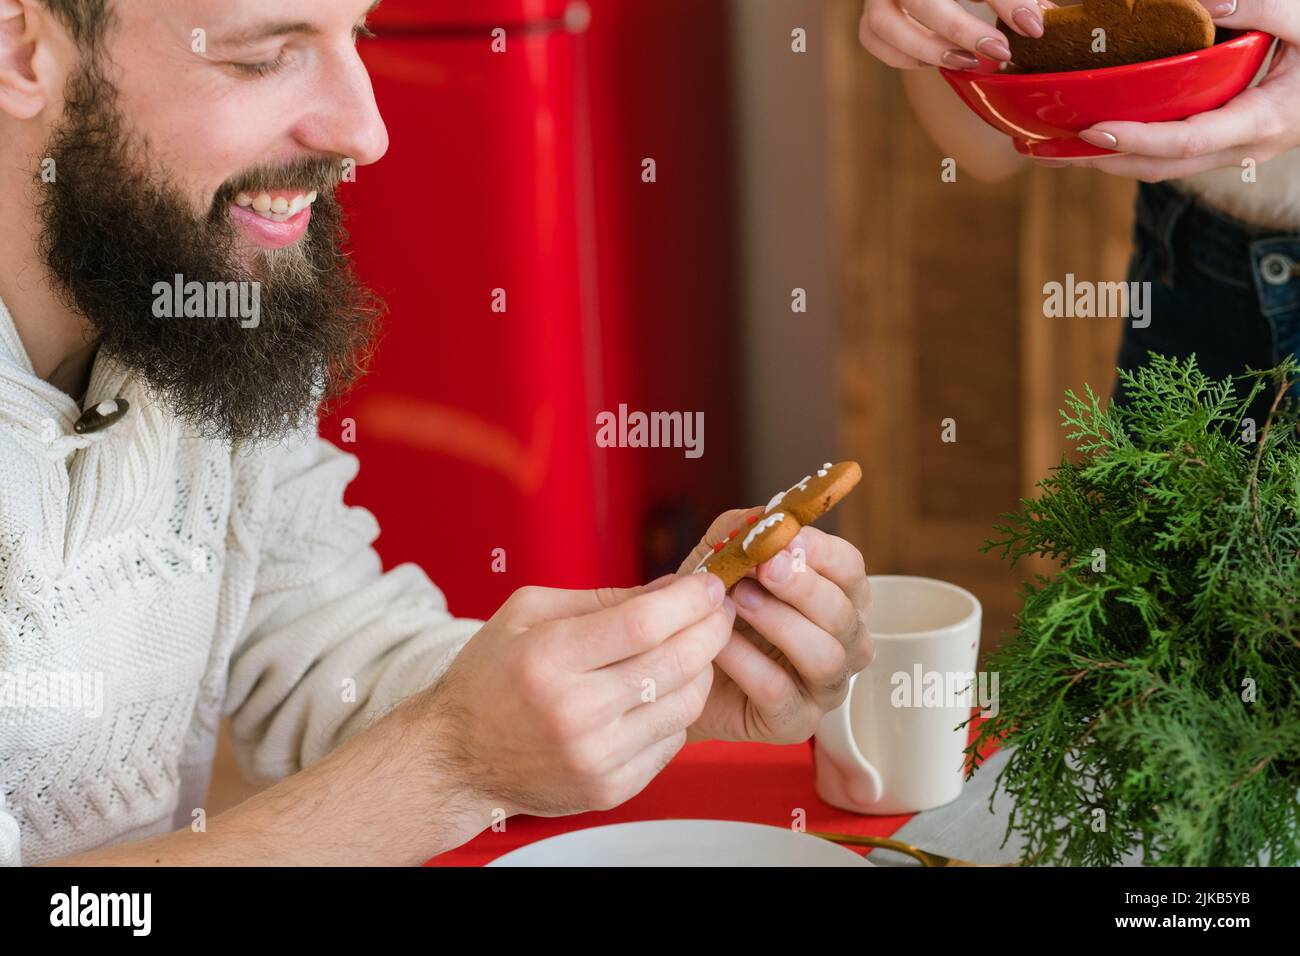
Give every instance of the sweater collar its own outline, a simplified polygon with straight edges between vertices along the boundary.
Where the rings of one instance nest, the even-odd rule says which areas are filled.
[[[0,299],[0,364],[11,366],[30,376],[35,376],[34,368],[18,333],[10,313],[2,299]]]
[[[25,417],[38,413],[70,427],[80,413],[77,403],[67,394],[37,375],[6,304],[0,298],[0,412],[8,411],[11,418],[17,413]]]
[[[59,460],[80,449],[102,442],[110,432],[104,431],[83,435],[74,434],[74,424],[81,415],[81,408],[70,396],[37,375],[7,306],[0,299],[0,424],[7,424],[11,430],[52,460]],[[132,385],[130,372],[100,350],[93,361],[86,400],[88,408],[105,399],[121,397],[130,389],[137,405],[140,401]]]

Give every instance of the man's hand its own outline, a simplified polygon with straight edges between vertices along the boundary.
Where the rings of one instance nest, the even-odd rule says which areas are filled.
[[[687,728],[698,720],[708,698],[713,677],[712,661],[731,636],[736,609],[713,575],[694,575],[628,591],[565,591],[529,587],[516,592],[461,652],[441,680],[413,702],[407,726],[428,728],[418,744],[474,797],[510,814],[558,815],[617,806],[642,790],[686,743]]]
[[[1245,30],[1258,29],[1276,35],[1282,41],[1265,79],[1217,110],[1196,115],[1184,121],[1160,123],[1104,122],[1080,134],[1086,142],[1127,154],[1068,162],[1044,161],[1044,165],[1084,166],[1148,182],[1164,181],[1224,167],[1239,167],[1248,159],[1260,164],[1300,145],[1300,3],[1293,0],[1238,0],[1234,14],[1224,16],[1219,8],[1233,8],[1232,0],[1202,0],[1222,27]]]
[[[706,704],[713,676],[712,660],[731,635],[736,609],[714,575],[664,578],[642,589],[572,592],[529,587],[516,592],[462,650],[444,676],[314,764],[209,821],[206,833],[185,828],[161,837],[108,847],[58,861],[58,865],[414,865],[465,842],[491,823],[496,812],[551,815],[614,807],[639,792],[675,755]]]
[[[1010,61],[1010,47],[1003,33],[961,7],[955,0],[866,0],[859,30],[860,41],[869,53],[888,65],[900,69],[914,69],[929,66],[940,66],[952,69],[975,69],[979,64],[976,54],[998,61]],[[1041,10],[1055,6],[1053,2],[1030,0],[988,0],[1003,22],[1024,36],[1036,38],[1044,34]]]
[[[862,554],[848,542],[805,526],[784,551],[753,571],[733,589],[738,618],[733,635],[715,660],[712,687],[705,709],[691,729],[691,739],[711,738],[786,743],[806,741],[815,731],[823,715],[846,699],[849,677],[867,666],[875,653],[863,619],[872,599]],[[716,520],[701,543],[681,567],[684,572],[692,571],[707,552],[750,515],[763,512],[759,508],[728,512]]]

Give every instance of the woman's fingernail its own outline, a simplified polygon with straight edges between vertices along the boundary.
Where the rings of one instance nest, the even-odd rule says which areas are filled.
[[[979,60],[974,56],[964,51],[958,50],[950,50],[944,52],[941,58],[942,63],[948,68],[966,70],[979,68]]]
[[[1041,38],[1044,33],[1044,23],[1039,11],[1026,7],[1019,7],[1012,13],[1012,20],[1014,24],[1022,33],[1032,38]]]
[[[1217,19],[1227,18],[1233,15],[1237,12],[1238,4],[1238,0],[1230,0],[1230,2],[1219,2],[1219,0],[1202,0],[1210,11],[1212,18]]]
[[[1101,148],[1115,150],[1118,146],[1118,142],[1115,136],[1107,132],[1096,130],[1085,130],[1078,134],[1080,138],[1091,145]]]
[[[983,38],[976,43],[976,49],[991,59],[1007,61],[1011,60],[1011,52],[1006,42],[999,37],[988,36]]]

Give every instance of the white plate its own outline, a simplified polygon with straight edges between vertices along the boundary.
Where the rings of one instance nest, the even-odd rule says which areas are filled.
[[[508,867],[639,866],[767,866],[834,867],[873,866],[855,852],[822,839],[788,829],[745,822],[689,819],[636,822],[589,828],[547,838],[507,853],[487,865]]]

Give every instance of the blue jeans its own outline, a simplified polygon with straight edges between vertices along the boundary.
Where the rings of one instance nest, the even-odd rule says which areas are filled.
[[[1151,283],[1149,326],[1139,329],[1126,322],[1117,365],[1130,371],[1147,362],[1148,351],[1184,359],[1195,352],[1199,368],[1212,379],[1222,379],[1251,369],[1270,368],[1300,349],[1300,234],[1254,227],[1217,212],[1165,184],[1140,184],[1129,281]],[[1255,402],[1248,413],[1261,428],[1275,393],[1268,388]],[[1113,399],[1122,404],[1127,398],[1121,383],[1117,383]]]

